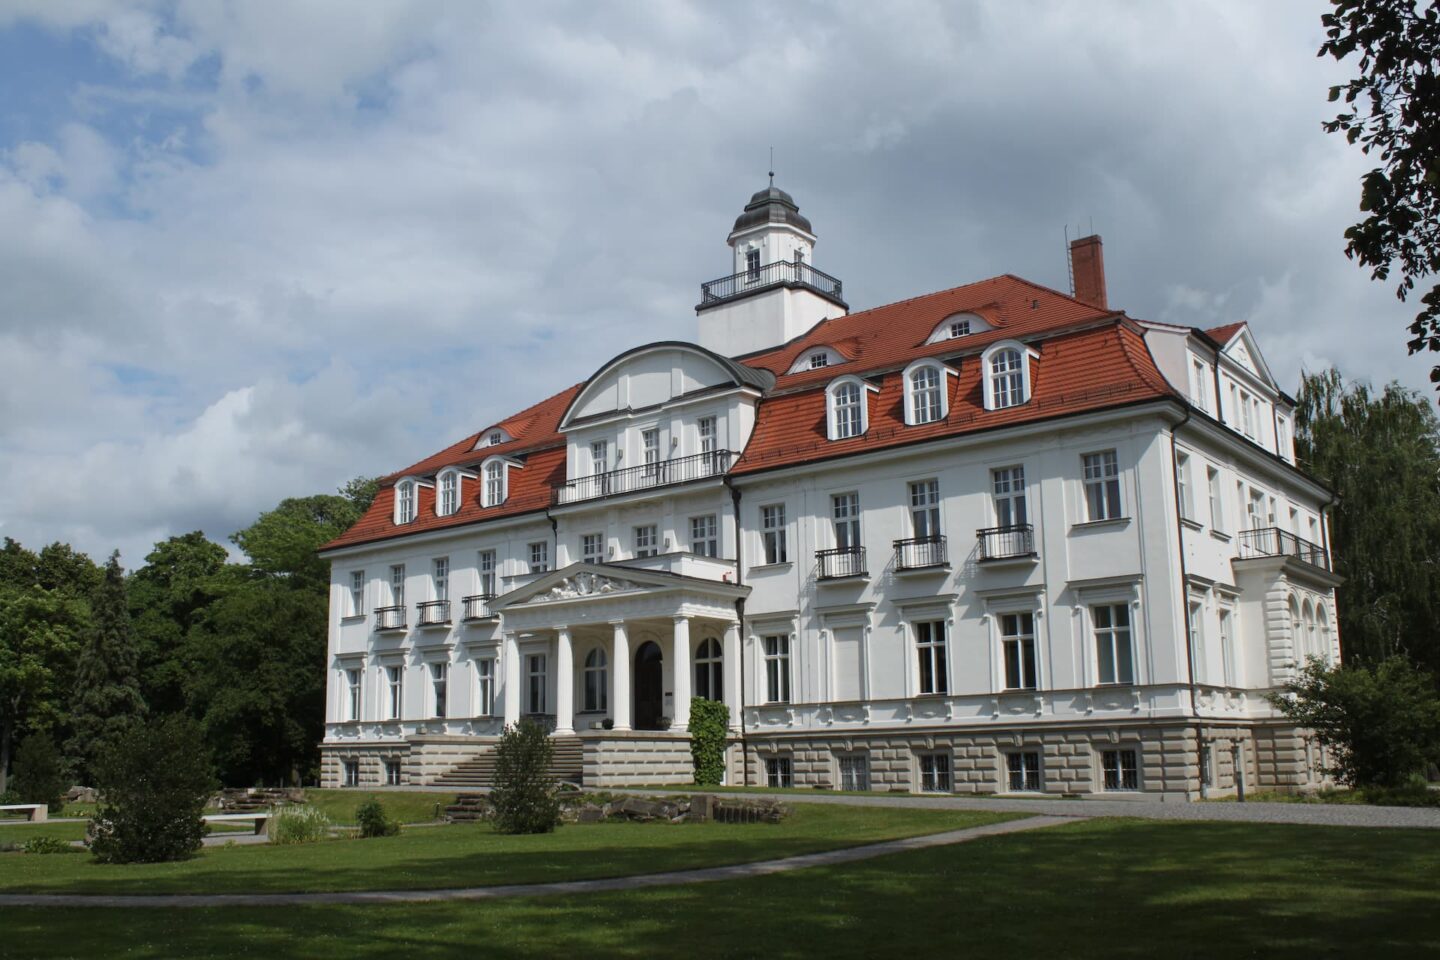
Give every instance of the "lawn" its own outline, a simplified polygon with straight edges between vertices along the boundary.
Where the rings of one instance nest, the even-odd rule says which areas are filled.
[[[791,816],[779,824],[686,824],[613,822],[563,826],[550,835],[513,837],[495,833],[487,823],[410,828],[397,837],[366,840],[333,840],[309,845],[210,847],[191,860],[175,863],[116,866],[93,863],[89,857],[50,857],[0,853],[0,892],[178,893],[315,890],[421,889],[613,876],[760,860],[1009,820],[1005,815],[959,811],[927,811],[797,804]]]
[[[307,803],[322,810],[336,824],[354,825],[356,808],[369,797],[374,796],[381,800],[389,816],[403,823],[429,822],[437,819],[437,810],[442,816],[444,807],[455,802],[455,793],[435,793],[415,791],[371,791],[353,789],[306,789],[305,794]]]
[[[90,957],[155,958],[272,956],[374,960],[402,955],[413,960],[451,956],[637,958],[669,953],[688,958],[761,957],[983,956],[988,960],[1045,956],[1073,958],[1416,957],[1440,952],[1440,833],[1426,831],[1124,820],[1094,820],[840,866],[737,881],[586,896],[424,904],[203,909],[181,913],[135,909],[7,909],[0,958]]]

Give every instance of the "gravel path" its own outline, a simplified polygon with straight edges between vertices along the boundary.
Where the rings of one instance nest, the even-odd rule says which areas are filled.
[[[976,838],[1048,827],[1067,822],[1069,818],[1039,816],[971,828],[766,861],[614,878],[533,884],[520,884],[432,890],[371,891],[320,893],[158,895],[1,894],[0,907],[32,906],[161,908],[400,903],[431,901],[479,900],[608,892],[749,878],[808,868],[853,862],[902,852],[965,842]]]

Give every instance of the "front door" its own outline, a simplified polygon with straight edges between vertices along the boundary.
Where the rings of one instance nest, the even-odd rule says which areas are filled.
[[[652,730],[659,729],[663,708],[663,682],[661,650],[656,643],[648,641],[639,647],[635,655],[634,674],[634,728],[640,730]]]

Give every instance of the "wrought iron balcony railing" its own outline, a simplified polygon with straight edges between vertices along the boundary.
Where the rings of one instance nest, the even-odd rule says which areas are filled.
[[[825,580],[867,576],[865,549],[863,546],[851,546],[817,551],[818,579]]]
[[[403,630],[407,628],[406,616],[406,607],[402,605],[379,607],[375,608],[375,631],[383,631]]]
[[[896,553],[896,568],[901,571],[925,569],[945,566],[948,562],[946,539],[943,535],[896,540],[893,545]]]
[[[1036,556],[1033,528],[1032,524],[1018,524],[977,530],[977,538],[979,542],[979,561],[1025,558]]]
[[[791,285],[809,288],[822,295],[838,301],[842,299],[842,285],[840,280],[815,269],[803,261],[779,261],[707,282],[702,284],[701,307],[741,296],[767,287],[778,285]]]
[[[490,610],[490,602],[495,598],[495,594],[488,593],[468,596],[462,598],[463,619],[468,621],[473,620],[489,619],[499,615]]]
[[[1241,531],[1239,535],[1240,559],[1280,556],[1291,557],[1325,570],[1330,570],[1330,561],[1327,549],[1277,527],[1267,527]]]
[[[594,474],[570,480],[556,491],[556,502],[562,505],[624,494],[720,476],[728,470],[736,455],[732,450],[717,450],[708,452]]]
[[[448,624],[450,620],[450,602],[446,599],[421,603],[417,605],[418,626],[434,626]]]

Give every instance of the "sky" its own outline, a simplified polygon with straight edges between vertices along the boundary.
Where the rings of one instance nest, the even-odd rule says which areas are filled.
[[[219,542],[285,497],[333,491],[353,476],[391,473],[586,376],[616,352],[653,339],[693,339],[699,284],[732,271],[725,235],[751,193],[764,187],[772,146],[777,185],[792,193],[818,234],[815,266],[841,278],[853,310],[1007,273],[1067,289],[1064,237],[1095,231],[1104,238],[1110,303],[1133,317],[1203,326],[1248,320],[1282,386],[1294,392],[1301,372],[1337,364],[1346,376],[1427,389],[1428,357],[1406,357],[1405,327],[1414,311],[1342,253],[1367,158],[1323,129],[1329,88],[1354,68],[1317,58],[1323,2],[852,3],[494,2],[0,0],[0,533],[34,548],[55,540],[138,567],[156,540],[198,529]]]

